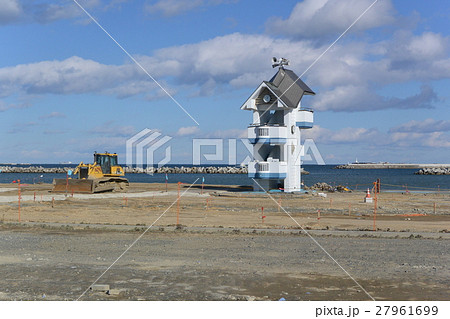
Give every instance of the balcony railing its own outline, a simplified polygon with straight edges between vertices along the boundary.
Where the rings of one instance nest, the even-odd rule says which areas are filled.
[[[256,168],[257,171],[269,171],[270,166],[269,163],[265,162],[258,162]]]
[[[256,135],[259,137],[268,137],[270,136],[269,133],[270,132],[269,127],[257,127],[256,130]]]
[[[282,144],[286,143],[287,135],[287,126],[275,126],[265,125],[263,126],[250,126],[248,129],[248,137],[251,144],[261,143],[270,144]]]
[[[257,161],[251,161],[248,165],[248,175],[250,178],[273,179],[282,179],[286,178],[287,172],[287,163],[280,161],[263,161],[265,162]]]

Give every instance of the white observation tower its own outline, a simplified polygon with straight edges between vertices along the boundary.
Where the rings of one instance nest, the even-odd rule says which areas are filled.
[[[280,188],[286,192],[296,192],[301,190],[301,147],[300,142],[301,130],[312,128],[313,124],[313,110],[300,107],[303,95],[316,95],[293,71],[283,68],[290,62],[283,58],[279,59],[273,58],[273,67],[279,67],[278,72],[268,81],[263,81],[241,107],[242,110],[252,110],[254,119],[248,128],[248,138],[253,147],[253,158],[248,165],[248,176],[255,179],[261,186],[255,183],[254,191],[267,191]]]

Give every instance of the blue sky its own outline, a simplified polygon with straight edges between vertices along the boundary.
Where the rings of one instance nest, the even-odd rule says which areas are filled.
[[[277,71],[271,68],[271,56],[287,57],[291,62],[290,68],[300,75],[374,0],[241,1],[223,0],[164,1],[86,0],[77,1],[201,124],[197,125],[72,1],[0,0],[0,135],[0,162],[49,163],[91,161],[93,151],[117,152],[125,162],[125,141],[146,127],[171,137],[172,163],[192,163],[192,138],[223,138],[228,146],[228,139],[245,138],[246,128],[251,121],[251,113],[240,110],[240,106],[263,80],[268,80]],[[317,94],[302,101],[303,105],[315,109],[315,128],[305,131],[304,138],[313,138],[326,163],[345,163],[349,161],[434,162],[448,163],[450,152],[450,120],[449,101],[450,73],[449,10],[445,1],[397,1],[379,0],[302,78]],[[238,163],[247,155],[244,145],[237,141]],[[223,155],[227,159],[228,150],[226,146]]]

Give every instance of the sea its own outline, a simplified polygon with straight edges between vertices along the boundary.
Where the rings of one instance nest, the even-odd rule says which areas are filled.
[[[357,191],[363,191],[373,187],[373,182],[380,179],[382,189],[387,191],[430,192],[450,191],[450,175],[415,175],[416,169],[335,169],[335,165],[303,165],[303,168],[311,174],[302,176],[302,181],[306,186],[311,186],[319,182],[324,182],[332,186],[342,185]],[[245,174],[168,174],[168,183],[174,183],[181,182],[190,184],[197,180],[197,184],[201,184],[203,179],[205,184],[224,185],[252,185],[253,181]],[[0,183],[11,183],[15,180],[20,179],[22,183],[26,184],[43,183],[52,183],[54,178],[65,178],[65,174],[14,173],[0,173]],[[166,179],[165,174],[127,174],[126,177],[132,183],[165,183]],[[16,165],[18,166],[71,167],[75,168],[77,164],[31,164],[29,165]],[[181,166],[190,167],[193,165],[186,165],[178,164],[168,166]]]

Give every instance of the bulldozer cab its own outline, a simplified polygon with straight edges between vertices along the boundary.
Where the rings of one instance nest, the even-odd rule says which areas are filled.
[[[94,162],[101,166],[101,167],[103,174],[111,174],[111,167],[114,166],[118,166],[118,162],[117,155],[115,154],[107,154],[109,153],[103,154],[95,153],[94,156]]]

